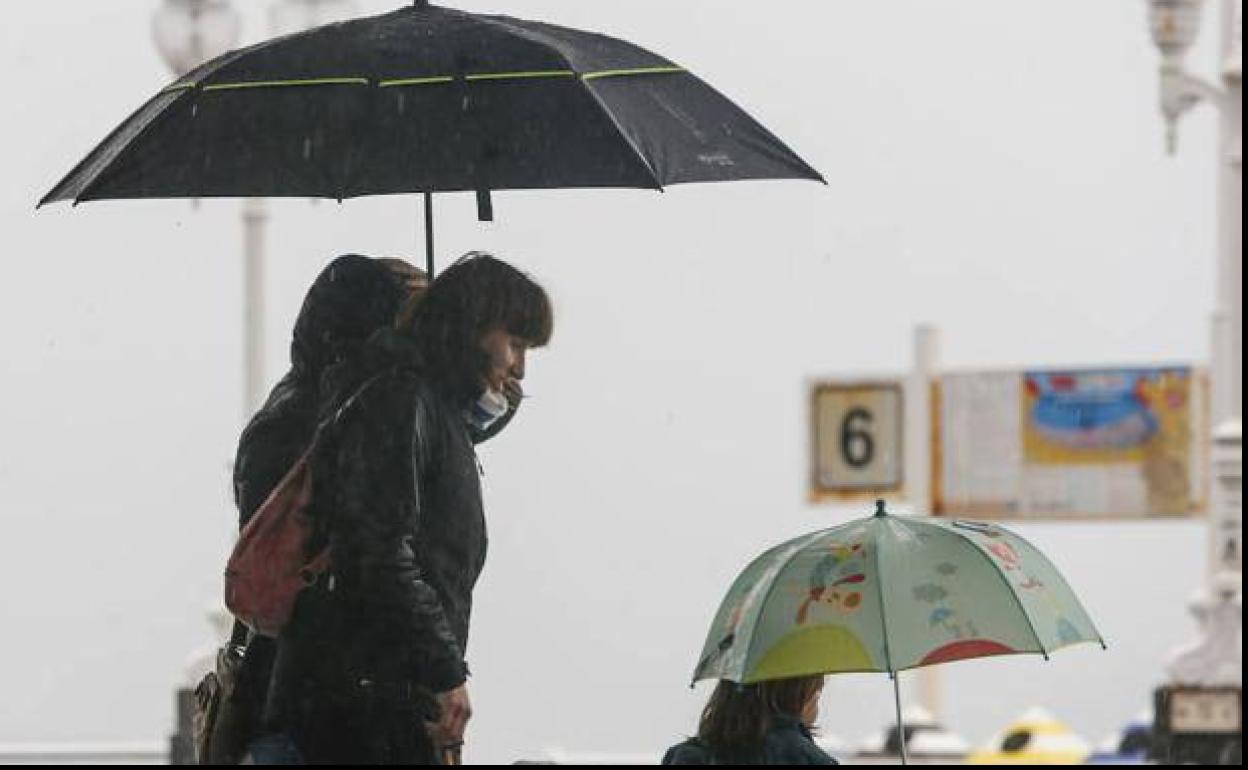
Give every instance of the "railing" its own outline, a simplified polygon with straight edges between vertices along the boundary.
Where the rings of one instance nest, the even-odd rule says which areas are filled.
[[[0,765],[64,765],[68,764],[99,765],[152,765],[167,764],[169,759],[169,747],[167,741],[143,741],[139,742],[76,743],[58,742],[0,744]]]

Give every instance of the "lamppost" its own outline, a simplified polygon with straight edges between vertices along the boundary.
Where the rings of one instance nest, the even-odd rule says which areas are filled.
[[[201,64],[228,51],[239,43],[242,18],[227,0],[164,0],[152,16],[152,33],[154,42],[162,58],[175,77],[182,77]],[[193,686],[200,675],[211,668],[219,641],[215,641],[191,655],[185,671],[185,683],[175,691],[176,716],[175,729],[169,740],[169,764],[194,764],[196,759],[192,740]],[[228,614],[215,605],[208,612],[209,623],[217,627],[214,638],[228,632]],[[246,336],[251,337],[251,318],[245,320]],[[249,343],[247,365],[251,360]]]
[[[291,33],[315,27],[354,16],[355,8],[355,0],[278,0],[270,8],[270,25],[272,33],[276,35]]]
[[[237,44],[240,35],[241,23],[240,17],[227,0],[165,0],[153,15],[152,28],[155,44],[166,63],[179,78],[201,63],[224,53]]]
[[[157,49],[175,76],[182,77],[201,64],[229,51],[240,41],[241,17],[228,0],[164,0],[152,17],[152,32]],[[249,419],[259,406],[264,393],[264,296],[264,230],[269,215],[263,198],[248,198],[243,202],[244,300],[244,420]],[[279,0],[270,9],[270,22],[274,35],[299,31],[350,15],[354,4],[349,0]],[[229,631],[230,617],[225,610],[214,603],[208,612],[208,621],[214,628],[213,641],[192,653],[185,671],[188,685],[193,686],[200,676],[213,667],[217,649]],[[195,758],[190,736],[193,692],[189,687],[182,687],[176,693],[177,723],[174,735],[170,739],[170,764],[194,764]]]
[[[266,203],[263,198],[249,198],[244,201],[243,212],[245,239],[245,326],[247,330],[245,382],[245,420],[249,418],[260,406],[264,396],[265,379],[264,374],[264,226],[269,214]],[[275,36],[299,32],[354,15],[354,0],[278,0],[269,7],[269,32]]]
[[[1178,119],[1201,102],[1213,105],[1219,113],[1218,188],[1219,251],[1213,360],[1213,421],[1219,425],[1242,415],[1242,215],[1241,210],[1242,188],[1242,0],[1220,0],[1220,56],[1222,85],[1216,85],[1187,71],[1183,62],[1199,31],[1204,0],[1149,0],[1150,18],[1153,39],[1161,53],[1160,74],[1160,107],[1166,122],[1167,151],[1173,153],[1176,149]]]
[[[156,45],[166,63],[176,76],[182,76],[200,64],[230,50],[240,39],[241,18],[228,0],[164,0],[153,16],[153,34]],[[249,419],[262,402],[265,384],[265,227],[269,214],[264,199],[248,198],[243,203],[244,300],[243,305],[244,355],[243,420]],[[354,0],[277,0],[269,9],[270,32],[275,35],[293,33],[352,16],[354,11]]]
[[[230,50],[240,39],[241,17],[227,0],[165,0],[154,13],[152,28],[156,46],[175,76],[182,77],[197,66]],[[263,301],[263,229],[267,215],[262,201],[249,199],[243,207],[244,239],[244,390],[243,407],[245,420],[258,407],[263,388],[264,332]]]
[[[1242,48],[1242,0],[1220,0],[1220,87],[1186,71],[1184,60],[1198,33],[1205,0],[1149,0],[1150,22],[1153,38],[1161,53],[1160,76],[1161,111],[1165,119],[1168,151],[1173,152],[1177,144],[1177,122],[1186,112],[1204,101],[1214,106],[1219,113],[1218,177],[1218,263],[1211,357],[1212,385],[1212,413],[1215,433],[1213,474],[1211,574],[1226,571],[1242,574],[1240,491],[1240,473],[1222,460],[1242,439]]]
[[[1187,71],[1183,62],[1198,33],[1205,0],[1149,0],[1150,24],[1154,41],[1160,51],[1160,107],[1166,123],[1167,152],[1177,150],[1177,121],[1201,102],[1213,105],[1219,114],[1218,176],[1218,269],[1211,351],[1213,438],[1211,456],[1209,588],[1192,599],[1191,608],[1201,626],[1200,639],[1174,651],[1167,665],[1168,683],[1155,692],[1154,745],[1162,761],[1216,763],[1242,750],[1242,727],[1239,716],[1242,694],[1242,318],[1242,0],[1220,0],[1220,87]]]

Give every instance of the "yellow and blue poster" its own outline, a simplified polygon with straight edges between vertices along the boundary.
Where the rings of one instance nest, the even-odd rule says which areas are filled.
[[[1030,372],[1024,373],[1023,406],[1025,457],[1028,462],[1051,464],[1096,464],[1143,461],[1156,445],[1187,445],[1190,440],[1191,372],[1187,369],[1133,369],[1108,371]]]
[[[1189,367],[1094,369],[951,374],[941,378],[941,448],[937,481],[943,513],[1007,518],[1056,517],[1102,518],[1189,515],[1200,508],[1200,449],[1207,429],[1198,372]]]

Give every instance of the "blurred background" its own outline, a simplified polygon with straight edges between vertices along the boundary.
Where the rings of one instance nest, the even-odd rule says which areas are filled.
[[[617,755],[652,759],[693,730],[709,689],[687,683],[717,602],[743,564],[770,544],[870,513],[869,502],[814,502],[810,491],[812,382],[900,375],[912,369],[915,325],[939,329],[942,370],[1209,364],[1218,278],[1219,110],[1200,104],[1182,119],[1176,154],[1167,155],[1155,47],[1144,0],[812,2],[463,0],[458,7],[539,19],[623,37],[675,60],[735,100],[825,175],[829,185],[774,182],[635,190],[495,192],[495,222],[478,223],[472,195],[438,198],[440,258],[484,248],[532,273],[553,295],[558,319],[553,344],[530,357],[526,408],[504,435],[482,449],[491,556],[477,590],[471,649],[473,718],[464,758],[472,763]],[[240,200],[107,202],[33,210],[36,200],[123,118],[174,78],[152,38],[159,0],[12,3],[0,32],[5,87],[0,227],[7,248],[0,291],[0,755],[95,746],[161,752],[175,726],[174,693],[219,634],[210,622],[235,524],[229,466],[246,415],[244,211],[266,252],[250,284],[264,301],[252,375],[264,393],[287,368],[290,329],[307,286],[331,257],[350,252],[423,260],[421,201],[414,195],[329,202],[279,199],[248,209]],[[1012,526],[1048,554],[1083,599],[1110,649],[1077,648],[1046,662],[1028,657],[973,661],[941,667],[940,719],[975,745],[1039,705],[1094,742],[1148,708],[1172,650],[1197,638],[1187,601],[1208,583],[1210,530],[1200,514],[1115,521],[1021,521]],[[832,677],[823,698],[822,727],[851,748],[892,719],[892,694],[882,674]],[[240,44],[262,39],[303,12],[371,14],[396,4],[234,0]],[[1223,4],[1209,1],[1186,67],[1221,83]],[[918,676],[902,675],[903,695],[918,702]]]

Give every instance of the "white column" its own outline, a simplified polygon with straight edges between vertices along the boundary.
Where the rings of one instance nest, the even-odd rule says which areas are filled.
[[[1242,575],[1242,422],[1235,418],[1218,427],[1213,437],[1213,493],[1211,502],[1214,512],[1212,567],[1216,580],[1226,581]]]
[[[940,370],[940,334],[936,327],[929,325],[918,325],[914,331],[913,365],[906,384],[905,415],[905,483],[908,500],[917,514],[932,515],[934,506],[932,483],[932,384]],[[940,669],[934,665],[916,669],[917,702],[936,719],[941,721],[943,706]]]
[[[1219,105],[1218,236],[1219,261],[1217,275],[1217,311],[1227,314],[1229,329],[1219,334],[1221,346],[1214,354],[1214,371],[1220,373],[1221,379],[1214,382],[1214,426],[1242,415],[1242,90],[1242,55],[1241,50],[1242,0],[1223,0],[1221,10],[1221,67],[1225,94]]]
[[[1209,381],[1210,395],[1209,410],[1211,425],[1215,428],[1239,413],[1228,384],[1233,381],[1233,372],[1229,371],[1232,365],[1234,344],[1231,314],[1226,309],[1217,309],[1210,316],[1210,348]],[[1212,475],[1206,480],[1211,483]]]
[[[247,198],[243,204],[244,252],[244,306],[243,311],[244,355],[244,421],[249,420],[262,403],[266,383],[264,370],[265,348],[265,229],[268,217],[266,201],[261,198]]]
[[[906,384],[905,417],[905,484],[908,499],[919,514],[931,515],[933,504],[931,481],[931,383],[938,373],[940,352],[940,338],[938,329],[929,325],[919,325],[914,328],[913,346],[913,365]]]

